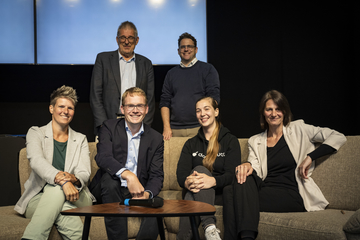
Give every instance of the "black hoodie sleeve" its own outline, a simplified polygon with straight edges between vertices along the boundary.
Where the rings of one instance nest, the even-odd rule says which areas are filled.
[[[241,152],[240,145],[238,140],[235,136],[231,135],[231,138],[227,142],[227,146],[222,146],[223,149],[226,149],[225,152],[224,173],[220,175],[214,176],[216,180],[216,188],[222,188],[226,186],[227,185],[231,184],[235,177],[235,167],[241,164]]]
[[[181,153],[180,158],[178,162],[177,169],[176,171],[178,184],[181,186],[179,187],[185,188],[184,184],[186,179],[190,174],[192,170],[192,157],[190,143],[190,138],[184,145],[184,146]]]

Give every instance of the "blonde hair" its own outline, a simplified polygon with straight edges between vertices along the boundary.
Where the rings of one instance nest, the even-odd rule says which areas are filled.
[[[128,95],[132,96],[135,95],[139,95],[144,97],[145,99],[145,103],[147,106],[147,97],[145,92],[141,89],[137,87],[133,87],[128,89],[123,93],[122,98],[122,104],[124,107],[125,103],[125,99]]]
[[[203,160],[202,162],[204,167],[206,167],[211,173],[213,169],[213,165],[216,159],[220,149],[220,145],[218,141],[219,131],[220,133],[221,124],[219,120],[219,116],[218,115],[215,119],[216,126],[210,138],[209,143],[207,149],[206,156]],[[197,102],[197,103],[202,100],[207,99],[211,100],[210,101],[211,105],[214,109],[215,110],[219,108],[217,101],[211,97],[201,97]]]
[[[50,105],[55,106],[57,99],[62,98],[66,98],[72,101],[75,107],[79,99],[78,98],[76,92],[76,90],[69,86],[66,86],[64,85],[54,91],[53,92],[50,96]]]

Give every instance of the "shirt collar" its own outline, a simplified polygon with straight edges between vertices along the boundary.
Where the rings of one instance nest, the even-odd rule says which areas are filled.
[[[180,62],[180,66],[183,68],[188,68],[194,66],[192,65],[196,65],[194,64],[199,60],[195,57],[188,65],[189,66],[185,66],[182,62]]]
[[[135,52],[133,55],[131,59],[130,60],[126,61],[122,55],[121,55],[119,51],[118,50],[119,61],[122,60],[126,62],[136,61],[135,60]]]
[[[141,127],[137,133],[136,133],[132,136],[131,130],[130,130],[126,121],[125,122],[125,128],[128,133],[130,133],[130,136],[135,137],[142,135],[144,132],[144,127],[142,122]]]

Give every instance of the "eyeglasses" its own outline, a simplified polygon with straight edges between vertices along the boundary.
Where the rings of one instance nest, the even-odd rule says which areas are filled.
[[[131,36],[127,37],[123,36],[117,36],[118,40],[119,38],[121,43],[126,42],[127,39],[129,43],[133,43],[135,41],[135,37]]]
[[[180,48],[181,50],[185,50],[187,48],[191,50],[195,48],[195,46],[193,45],[181,45]]]
[[[146,106],[145,104],[137,104],[139,105],[127,104],[129,105],[124,105],[124,107],[125,107],[130,111],[134,110],[135,108],[135,107],[140,111],[144,111]]]

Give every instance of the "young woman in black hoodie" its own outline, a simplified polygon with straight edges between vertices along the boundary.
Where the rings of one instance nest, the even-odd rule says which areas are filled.
[[[186,142],[183,148],[177,167],[177,179],[179,184],[185,191],[184,199],[205,202],[214,205],[223,205],[222,203],[227,201],[231,196],[226,193],[231,193],[231,185],[235,177],[235,167],[241,163],[241,155],[239,143],[237,138],[229,132],[227,128],[223,127],[218,119],[219,115],[219,108],[217,103],[212,97],[203,97],[196,102],[196,115],[201,127],[197,135]],[[221,239],[219,235],[219,230],[215,227],[216,219],[214,215],[200,217],[201,223],[205,231],[205,236],[207,240],[212,239]],[[191,239],[192,233],[188,218],[182,217],[180,220],[179,232],[176,239]],[[223,217],[226,222],[227,215],[231,214],[227,209],[225,203]]]

